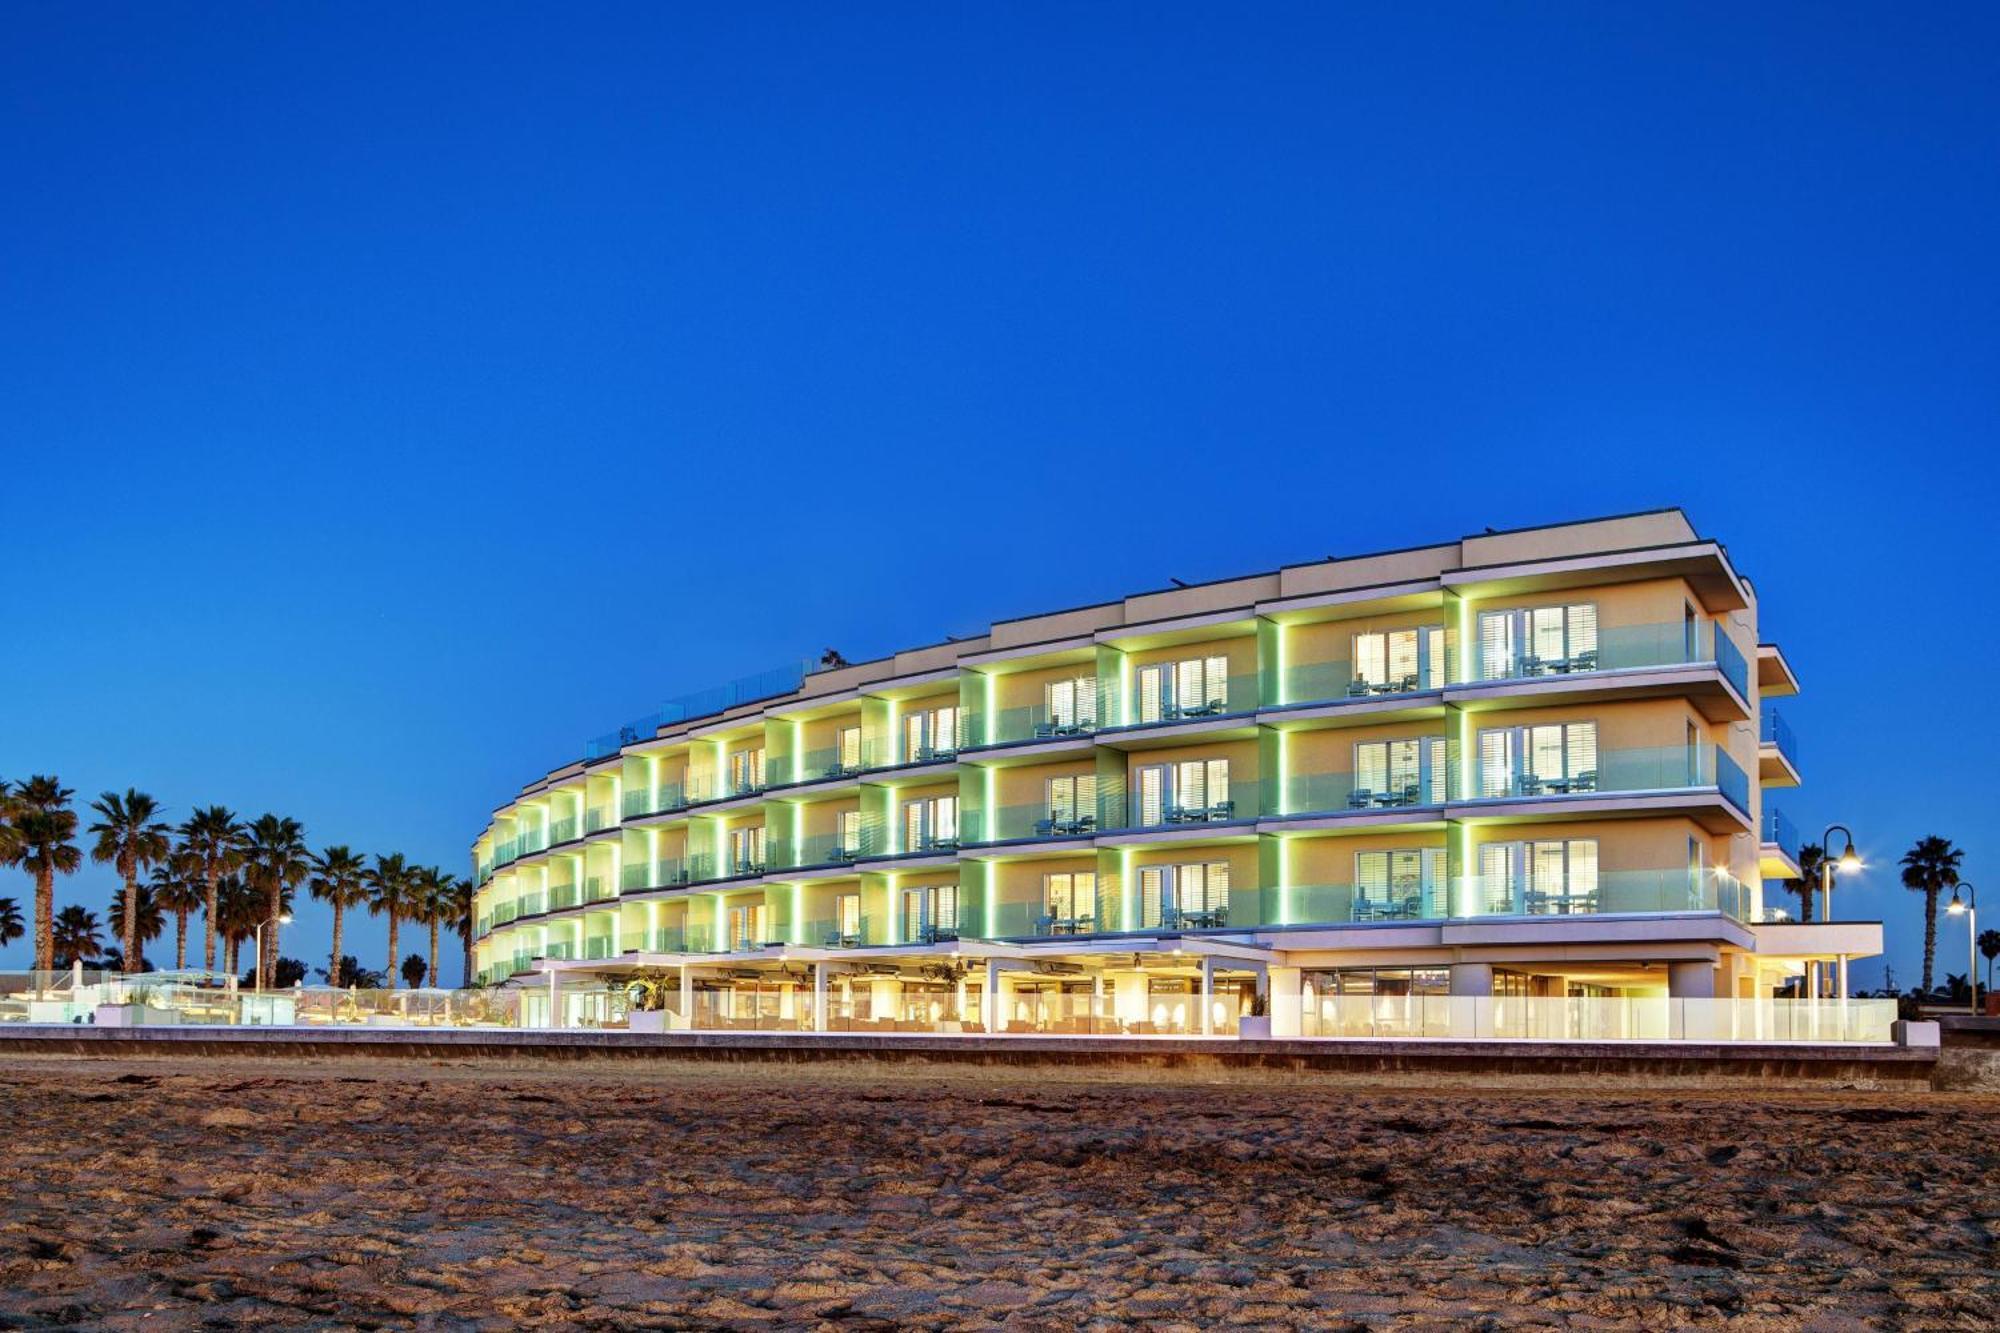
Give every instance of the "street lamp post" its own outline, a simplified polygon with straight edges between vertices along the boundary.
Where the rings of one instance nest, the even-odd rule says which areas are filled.
[[[1822,921],[1831,924],[1833,920],[1832,889],[1835,868],[1848,873],[1858,872],[1863,865],[1855,849],[1852,833],[1845,825],[1836,823],[1828,826],[1823,836],[1821,846],[1820,886],[1822,898]],[[1847,998],[1846,957],[1842,955],[1839,961],[1838,992],[1842,1001]],[[1843,850],[1837,859],[1825,854],[1831,851],[1833,835],[1837,831],[1842,835],[1844,844]],[[1819,988],[1813,987],[1816,994]]]
[[[265,920],[259,928],[256,936],[258,952],[253,993],[263,993],[263,968],[266,934],[269,930],[270,952],[274,959],[280,956],[277,937],[277,928],[293,921],[291,912],[282,911]],[[275,970],[272,977],[275,982]]]
[[[1976,1016],[1978,1012],[1978,996],[1976,963],[1977,957],[1976,888],[1966,881],[1954,886],[1953,897],[1947,905],[1947,912],[1951,915],[1965,915],[1968,919],[1968,966],[1967,981],[1970,998],[1969,1012]]]

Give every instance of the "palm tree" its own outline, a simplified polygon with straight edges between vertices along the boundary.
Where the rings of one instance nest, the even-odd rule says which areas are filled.
[[[348,909],[366,905],[369,900],[370,883],[365,858],[343,845],[329,847],[313,859],[313,870],[307,886],[314,898],[329,903],[333,912],[332,939],[328,976],[330,986],[341,986],[343,930],[344,913]]]
[[[136,883],[136,904],[131,912],[127,912],[127,894],[123,888],[115,891],[110,906],[109,916],[111,920],[136,923],[128,927],[136,944],[136,952],[128,953],[121,947],[118,954],[131,965],[117,970],[140,972],[148,970],[144,949],[145,944],[158,938],[164,931],[165,914],[153,896],[148,883]]]
[[[79,906],[70,905],[54,916],[51,928],[52,961],[66,968],[86,959],[94,959],[103,949],[99,933],[100,927],[95,914]]]
[[[1991,993],[1994,962],[2000,958],[2000,930],[1990,929],[1981,933],[1977,942],[1979,951],[1986,961],[1986,990]],[[0,911],[0,945],[5,943],[4,913]],[[8,900],[0,900],[2,904]]]
[[[129,788],[124,795],[107,791],[90,806],[100,817],[88,830],[97,836],[92,853],[93,861],[114,866],[124,885],[120,936],[122,957],[129,963],[139,959],[137,934],[140,900],[139,873],[167,857],[171,849],[169,826],[157,818],[161,808],[152,796]]]
[[[413,899],[412,883],[413,875],[402,854],[376,855],[374,868],[369,872],[370,908],[373,913],[386,915],[388,922],[387,973],[393,977],[398,969],[397,953],[400,921],[408,915]]]
[[[1814,918],[1814,903],[1821,886],[1822,870],[1828,860],[1823,847],[1817,844],[1804,844],[1799,849],[1797,860],[1801,873],[1799,877],[1781,881],[1783,887],[1799,899],[1799,920],[1810,923]]]
[[[239,974],[238,961],[239,945],[258,932],[265,919],[265,905],[261,894],[247,883],[240,873],[224,877],[217,886],[217,909],[214,928],[223,941],[223,971],[232,977]]]
[[[81,867],[81,852],[73,843],[79,819],[69,804],[74,790],[62,787],[54,776],[38,775],[15,787],[8,799],[11,807],[8,859],[35,878],[35,971],[44,973],[53,970],[55,955],[54,930],[54,879],[57,874],[73,874]]]
[[[452,924],[460,939],[463,951],[462,964],[462,987],[472,985],[473,970],[472,961],[473,957],[474,905],[476,886],[470,878],[458,877],[453,880],[452,901]]]
[[[1907,889],[1924,895],[1925,943],[1920,992],[1927,995],[1931,990],[1937,931],[1936,913],[1938,894],[1960,882],[1958,872],[1964,854],[1943,837],[1930,835],[1918,840],[1901,859],[1902,882]]]
[[[441,986],[441,970],[439,958],[440,930],[446,926],[456,926],[462,919],[460,904],[460,887],[463,881],[437,867],[432,867],[424,871],[421,883],[420,919],[429,927],[429,967],[426,985],[435,988]]]
[[[17,858],[19,838],[13,822],[16,807],[12,783],[0,778],[0,865],[12,865]]]
[[[186,951],[189,916],[206,905],[203,887],[193,875],[189,858],[183,849],[177,849],[155,867],[149,886],[151,898],[161,911],[173,913],[176,919],[175,970],[184,970],[186,966]]]
[[[219,805],[196,808],[179,829],[182,851],[188,860],[190,874],[200,879],[204,887],[204,970],[215,971],[215,949],[218,926],[218,893],[221,879],[241,867],[243,829],[232,812]]]
[[[11,897],[0,898],[0,948],[25,935],[25,924],[16,900]]]
[[[259,936],[257,987],[266,988],[274,985],[276,960],[275,927],[291,890],[303,882],[312,868],[302,825],[295,820],[266,813],[250,826],[245,841],[245,878],[264,896],[266,913]]]

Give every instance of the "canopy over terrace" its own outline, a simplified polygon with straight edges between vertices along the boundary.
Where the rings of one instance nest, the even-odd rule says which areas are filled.
[[[612,960],[542,960],[535,970],[546,982],[550,1014],[562,1012],[564,987],[580,981],[613,989],[642,976],[665,974],[679,983],[666,1004],[673,1026],[690,1025],[705,1009],[725,1027],[732,1016],[763,1026],[800,1030],[935,1030],[941,1022],[964,1031],[1117,1032],[1129,1035],[1235,1035],[1238,1021],[1267,996],[1275,950],[1252,941],[1167,933],[1024,944],[975,940],[936,945],[837,947],[774,945],[730,955],[631,952]],[[532,974],[516,979],[524,987],[541,984]]]

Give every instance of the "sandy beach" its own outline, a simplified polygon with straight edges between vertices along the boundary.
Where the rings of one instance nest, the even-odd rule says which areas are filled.
[[[0,1241],[0,1324],[31,1327],[686,1328],[1471,1327],[1991,1328],[2000,1323],[2000,1158],[1989,1132],[2000,1098],[1973,1096],[1421,1093],[1307,1085],[1268,1088],[833,1069],[534,1070],[389,1063],[9,1061],[0,1065],[8,1137]]]

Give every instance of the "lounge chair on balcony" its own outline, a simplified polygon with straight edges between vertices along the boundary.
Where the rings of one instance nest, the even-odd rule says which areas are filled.
[[[1346,695],[1350,698],[1364,698],[1370,695],[1373,689],[1372,684],[1365,677],[1356,676],[1351,680],[1346,689]]]
[[[1055,918],[1049,914],[1043,914],[1036,919],[1035,926],[1035,934],[1045,936],[1052,936],[1057,933]]]
[[[1356,788],[1348,797],[1348,808],[1356,810],[1365,810],[1371,808],[1374,803],[1374,793],[1368,788]]]
[[[1052,721],[1037,722],[1033,725],[1032,737],[1037,740],[1052,739],[1062,734],[1062,730],[1058,724]]]
[[[1209,807],[1206,812],[1206,819],[1210,822],[1223,822],[1233,818],[1235,811],[1235,803],[1232,799],[1219,802]]]
[[[1598,774],[1595,769],[1578,772],[1570,781],[1570,792],[1594,792],[1598,790]]]

